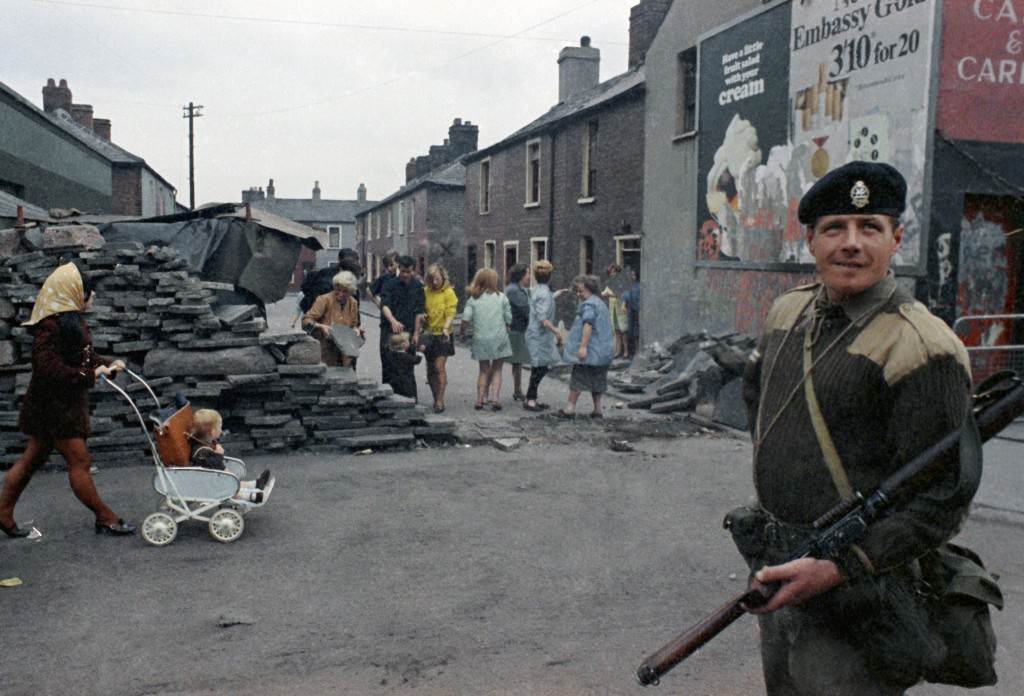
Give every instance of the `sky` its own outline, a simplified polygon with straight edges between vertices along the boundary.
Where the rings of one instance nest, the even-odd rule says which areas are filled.
[[[292,0],[287,3],[251,0],[1,0],[7,37],[0,59],[0,80],[40,107],[46,78],[67,79],[75,103],[92,104],[95,117],[112,120],[112,141],[140,157],[177,188],[179,202],[188,205],[188,125],[182,107],[190,102],[204,106],[195,122],[196,203],[240,201],[241,191],[274,180],[278,198],[309,198],[316,180],[324,198],[354,199],[359,183],[365,182],[370,200],[380,200],[404,184],[404,166],[410,157],[426,153],[431,144],[441,144],[454,117],[478,124],[480,148],[498,141],[545,112],[557,102],[558,52],[588,34],[600,52],[602,81],[627,69],[629,9],[639,0]]]

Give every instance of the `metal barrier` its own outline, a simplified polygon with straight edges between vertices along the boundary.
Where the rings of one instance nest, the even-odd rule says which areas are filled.
[[[970,360],[973,380],[975,384],[1000,370],[1013,370],[1020,375],[1024,375],[1024,345],[1012,343],[1014,337],[1024,336],[1024,314],[995,314],[993,315],[968,315],[956,319],[952,328],[965,344]]]

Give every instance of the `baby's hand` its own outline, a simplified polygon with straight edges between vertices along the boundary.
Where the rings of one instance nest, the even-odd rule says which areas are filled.
[[[220,454],[224,454],[224,450],[223,446],[219,443],[217,443],[213,448],[215,453]]]

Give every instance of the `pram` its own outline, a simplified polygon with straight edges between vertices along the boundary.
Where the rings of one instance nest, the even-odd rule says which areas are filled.
[[[159,400],[148,384],[138,375],[125,368],[125,373],[146,388],[156,404],[157,411],[149,416],[156,442],[151,435],[145,418],[127,391],[104,376],[100,378],[127,400],[134,410],[147,437],[156,469],[153,484],[155,490],[164,497],[159,510],[147,516],[140,527],[141,537],[152,546],[166,546],[176,538],[179,523],[188,520],[206,521],[211,536],[218,541],[228,543],[237,540],[244,531],[244,514],[267,503],[276,481],[271,477],[263,490],[262,501],[258,503],[234,499],[245,476],[245,464],[241,459],[224,456],[225,471],[188,466],[191,452],[187,434],[192,424],[192,406],[186,401],[178,407],[161,409]]]

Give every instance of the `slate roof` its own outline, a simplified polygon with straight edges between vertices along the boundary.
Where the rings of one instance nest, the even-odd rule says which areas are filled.
[[[578,93],[565,102],[559,102],[546,113],[500,141],[480,150],[465,156],[465,162],[474,161],[549,129],[559,123],[591,111],[637,90],[643,89],[645,84],[644,65],[611,78],[588,90]]]
[[[335,199],[323,199],[315,203],[310,199],[275,198],[271,199],[263,199],[251,201],[251,208],[265,211],[284,218],[303,223],[354,223],[356,215],[368,208],[375,205],[376,201],[343,200]]]
[[[466,156],[462,157],[411,180],[390,195],[359,213],[361,215],[382,207],[421,188],[430,186],[440,188],[465,188],[465,167],[464,160]]]
[[[146,163],[144,159],[133,154],[111,142],[97,135],[92,131],[75,122],[70,114],[62,109],[57,109],[52,113],[47,113],[4,83],[0,81],[0,89],[21,105],[70,136],[112,163],[119,164],[131,164],[144,166],[147,170],[171,189],[176,188]]]

